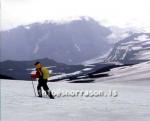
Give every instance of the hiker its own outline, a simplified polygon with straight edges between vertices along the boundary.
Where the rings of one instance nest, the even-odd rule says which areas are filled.
[[[34,64],[36,68],[36,78],[38,78],[38,82],[37,89],[39,97],[42,97],[42,91],[41,87],[43,87],[43,88],[46,92],[46,94],[50,97],[48,98],[54,99],[54,96],[53,96],[51,91],[50,91],[48,86],[47,83],[49,75],[49,70],[45,67],[39,62],[37,62]]]

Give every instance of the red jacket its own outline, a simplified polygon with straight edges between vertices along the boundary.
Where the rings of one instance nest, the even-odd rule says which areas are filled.
[[[40,72],[38,71],[35,72],[37,73],[32,73],[31,76],[32,79],[35,79],[40,77]]]

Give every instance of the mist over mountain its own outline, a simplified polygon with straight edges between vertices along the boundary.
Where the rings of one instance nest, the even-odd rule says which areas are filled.
[[[63,23],[46,22],[42,23],[35,23],[28,25],[24,26],[20,26],[16,28],[6,31],[1,32],[2,37],[1,46],[1,60],[30,60],[42,58],[48,58],[56,60],[56,61],[65,63],[70,64],[78,64],[82,62],[102,55],[108,51],[112,46],[113,45],[108,42],[108,37],[111,33],[110,29],[105,27],[101,25],[96,21],[91,18],[83,17],[82,17],[78,20],[74,20],[69,22]]]

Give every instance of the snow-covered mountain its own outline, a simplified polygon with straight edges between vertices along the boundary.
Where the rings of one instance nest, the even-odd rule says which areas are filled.
[[[78,20],[73,20],[69,22],[63,23],[46,22],[42,23],[35,23],[28,25],[24,26],[20,26],[16,28],[6,31],[1,32],[2,37],[1,38],[1,60],[30,60],[42,58],[49,58],[55,60],[55,61],[64,63],[69,64],[77,64],[95,57],[103,55],[112,45],[107,41],[107,36],[111,33],[110,29],[101,25],[96,21],[91,18],[88,18],[82,17]]]
[[[109,61],[118,61],[124,63],[134,63],[141,62],[145,61],[150,60],[150,33],[137,33],[133,34],[134,35],[128,37],[123,40],[122,40],[115,44],[115,45],[112,51],[109,55],[106,60]]]

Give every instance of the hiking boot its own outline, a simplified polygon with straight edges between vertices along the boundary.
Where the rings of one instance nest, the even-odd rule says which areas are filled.
[[[46,93],[49,97],[50,99],[54,99],[54,96],[53,96],[51,91],[49,90],[47,91],[46,92]]]
[[[38,97],[42,97],[42,90],[38,90]]]

